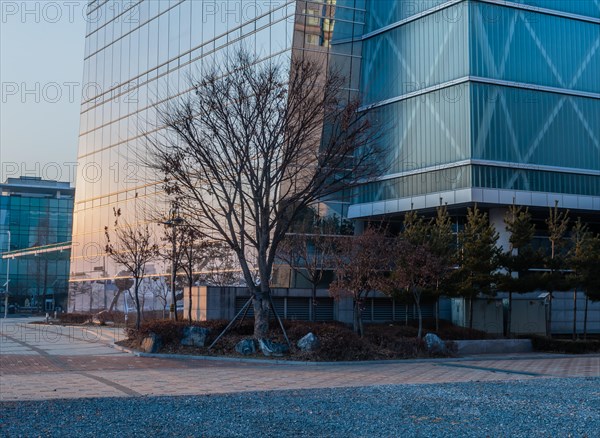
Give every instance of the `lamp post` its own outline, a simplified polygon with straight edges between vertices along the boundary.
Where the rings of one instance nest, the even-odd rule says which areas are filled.
[[[5,290],[4,311],[4,317],[6,320],[8,313],[8,306],[9,284],[9,273],[10,259],[8,256],[6,260],[7,261],[6,282]],[[7,252],[10,252],[11,244],[11,234],[9,230],[6,231],[6,232],[8,236],[8,243]]]
[[[176,227],[182,224],[183,220],[178,214],[178,206],[174,202],[171,211],[171,218],[167,221],[161,223],[165,225],[172,229],[172,262],[171,279],[172,309],[172,319],[177,320],[176,298],[175,285],[177,266],[177,262],[176,247],[177,243],[176,238]]]

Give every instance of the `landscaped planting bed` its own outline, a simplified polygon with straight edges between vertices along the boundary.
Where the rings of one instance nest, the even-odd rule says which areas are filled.
[[[447,342],[449,351],[445,354],[433,354],[428,351],[423,341],[417,338],[417,328],[398,324],[388,324],[366,325],[364,337],[360,337],[344,324],[335,322],[283,321],[291,346],[290,352],[284,356],[288,359],[306,361],[343,361],[399,359],[452,356],[454,349],[453,342]],[[184,346],[180,344],[184,328],[190,325],[188,321],[159,320],[144,322],[139,331],[133,328],[127,328],[128,339],[119,344],[137,350],[141,349],[142,341],[152,333],[156,334],[162,342],[158,353],[243,357],[235,351],[236,344],[242,340],[251,338],[253,333],[253,321],[247,320],[235,325],[209,351],[208,347],[227,325],[228,321],[193,322],[195,326],[209,328],[210,332],[206,340],[206,347],[196,347]],[[484,333],[444,324],[438,332],[426,329],[423,333],[437,333],[443,340],[462,339],[477,339],[486,338]],[[295,344],[310,331],[319,338],[320,346],[316,351],[301,351]],[[271,321],[269,339],[279,343],[285,343],[285,339],[277,321]],[[263,354],[259,350],[255,355],[245,356],[263,358]]]

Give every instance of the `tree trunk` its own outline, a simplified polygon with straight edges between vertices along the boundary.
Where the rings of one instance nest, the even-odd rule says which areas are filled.
[[[139,295],[139,279],[137,278],[135,279],[134,294],[134,299],[136,307],[136,330],[139,330],[141,322],[141,313]]]
[[[417,311],[418,315],[418,336],[417,334],[418,339],[421,339],[422,337],[422,325],[423,327],[422,320],[422,315],[420,303],[420,299],[417,299],[416,302]]]
[[[188,319],[191,324],[192,320],[192,294],[193,280],[193,276],[189,276],[188,279],[188,288],[189,286],[188,295]]]
[[[551,291],[550,290],[548,300],[549,298],[548,309],[547,332],[547,336],[552,337],[552,316],[553,296],[553,292]]]
[[[471,297],[469,303],[469,328],[472,329],[473,327],[473,317],[474,301],[474,297]]]
[[[585,304],[584,321],[583,335],[584,333],[584,340],[587,340],[587,330],[588,314],[588,310],[589,298],[586,294]]]
[[[508,314],[507,312],[507,337],[511,339],[512,327],[512,317],[513,297],[513,292],[509,290]]]
[[[317,304],[316,297],[317,285],[313,283],[312,285],[311,296],[311,321],[314,322],[316,321],[316,316]]]
[[[270,302],[269,297],[270,291],[267,287],[266,291],[261,285],[261,291],[255,291],[253,299],[254,319],[254,338],[258,340],[267,338],[269,326]]]
[[[355,298],[353,301],[353,332],[358,334],[359,332],[359,326],[358,321],[359,309],[357,305],[358,302]]]
[[[119,289],[112,300],[109,308],[109,312],[112,312],[114,308],[118,302],[118,298],[119,299],[121,294],[123,291]]]
[[[573,312],[573,328],[572,339],[575,340],[577,339],[577,288],[575,288],[573,292],[573,303],[574,307]]]
[[[436,333],[439,332],[439,303],[440,299],[439,295],[436,299],[435,310],[435,327]]]
[[[353,331],[361,337],[363,336],[364,332],[364,328],[362,322],[362,314],[361,310],[360,301],[356,299],[354,300],[353,323]]]

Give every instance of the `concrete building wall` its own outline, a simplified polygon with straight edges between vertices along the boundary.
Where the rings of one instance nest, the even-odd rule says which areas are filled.
[[[573,321],[574,309],[573,292],[555,292],[552,307],[552,330],[553,334],[570,334],[573,330]],[[591,300],[588,304],[588,316],[587,329],[588,333],[600,333],[600,302],[593,303]],[[577,299],[576,326],[577,333],[583,334],[584,330],[585,308],[585,296],[583,292],[577,292]]]

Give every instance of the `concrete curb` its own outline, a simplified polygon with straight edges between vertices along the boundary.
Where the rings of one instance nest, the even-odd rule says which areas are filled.
[[[139,357],[145,357],[184,360],[199,360],[268,365],[318,366],[340,366],[390,364],[446,363],[451,362],[464,362],[490,360],[497,360],[548,359],[582,357],[596,357],[600,358],[600,354],[573,355],[569,354],[537,353],[533,353],[479,354],[471,354],[465,356],[441,358],[399,359],[364,361],[347,361],[331,362],[297,361],[282,359],[265,359],[219,356],[186,355],[180,354],[152,354],[139,351],[118,345],[112,339],[82,339],[82,341],[101,344],[119,351]],[[97,333],[85,326],[73,325],[84,331],[97,335]],[[54,327],[55,325],[37,323],[34,327]],[[28,322],[17,324],[27,326]],[[62,327],[71,327],[66,325]]]
[[[458,340],[454,341],[457,347],[457,353],[462,356],[477,354],[508,354],[529,353],[533,353],[533,345],[531,339],[497,339],[493,340]]]
[[[316,362],[312,361],[297,361],[281,359],[263,359],[232,357],[173,354],[147,353],[114,344],[113,343],[112,347],[120,351],[128,353],[138,357],[142,357],[185,360],[199,360],[255,364],[283,365],[304,366],[340,366],[390,364],[448,363],[449,362],[468,362],[488,360],[508,360],[572,358],[575,355],[561,354],[551,354],[545,353],[535,354],[507,355],[499,356],[483,355],[470,357],[406,359],[363,361]],[[592,354],[588,355],[577,355],[577,357],[596,357],[600,358],[600,354]]]

